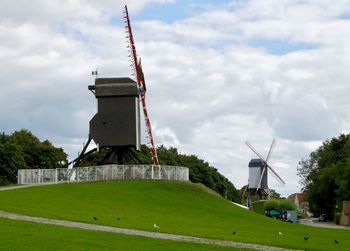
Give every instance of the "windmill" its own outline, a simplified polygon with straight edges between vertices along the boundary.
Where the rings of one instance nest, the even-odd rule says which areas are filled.
[[[150,147],[150,152],[152,163],[160,168],[155,145],[153,137],[151,124],[147,110],[145,97],[146,85],[141,63],[141,58],[137,58],[136,49],[131,27],[127,6],[125,6],[124,15],[125,28],[129,45],[128,46],[130,54],[131,65],[135,79],[127,77],[99,78],[97,69],[92,71],[92,75],[96,76],[94,85],[89,85],[88,88],[96,97],[98,110],[94,117],[90,120],[90,124],[89,136],[87,141],[78,157],[70,163],[74,163],[73,166],[78,166],[82,159],[86,156],[102,149],[106,149],[107,155],[101,160],[99,164],[141,164],[135,152],[141,150],[140,139],[140,106],[142,106],[148,139]],[[95,142],[97,147],[85,153],[92,139]]]
[[[276,179],[278,181],[282,184],[286,184],[283,180],[273,169],[268,163],[268,162],[271,157],[271,155],[276,143],[275,139],[273,139],[272,143],[269,150],[266,158],[263,158],[261,154],[247,141],[245,142],[248,147],[257,155],[258,159],[251,159],[248,166],[249,168],[249,180],[248,184],[245,189],[243,196],[247,196],[248,191],[252,192],[256,195],[261,199],[268,197],[269,193],[268,182],[268,171],[270,171]]]

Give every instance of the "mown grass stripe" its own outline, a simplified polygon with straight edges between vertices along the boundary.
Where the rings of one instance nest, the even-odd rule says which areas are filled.
[[[135,236],[139,236],[151,238],[177,241],[192,242],[200,244],[206,244],[238,248],[242,248],[266,251],[297,251],[299,250],[294,250],[275,247],[272,247],[254,244],[244,243],[229,241],[209,239],[197,237],[190,236],[169,234],[153,232],[139,230],[119,228],[99,225],[77,222],[61,220],[50,219],[46,218],[29,216],[22,215],[9,213],[0,211],[0,217],[15,220],[19,220],[39,223],[53,225],[90,230],[108,232]]]

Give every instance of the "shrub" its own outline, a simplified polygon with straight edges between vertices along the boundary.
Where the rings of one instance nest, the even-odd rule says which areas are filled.
[[[264,211],[274,210],[278,211],[289,210],[296,210],[296,207],[292,201],[284,199],[283,200],[271,199],[267,201],[266,201],[264,205]]]
[[[267,201],[266,201],[263,208],[264,208],[264,211],[274,210],[279,211],[279,201],[275,199],[271,199]]]
[[[279,211],[286,210],[296,210],[296,206],[295,205],[292,201],[288,200],[280,200],[279,203],[279,209],[280,207]]]

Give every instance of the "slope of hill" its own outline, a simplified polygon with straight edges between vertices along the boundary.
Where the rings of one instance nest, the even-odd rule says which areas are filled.
[[[223,197],[236,202],[240,202],[241,198],[240,190],[239,192],[232,183],[215,168],[209,165],[209,163],[200,158],[195,155],[189,155],[181,153],[174,147],[166,147],[162,145],[157,148],[158,157],[160,165],[183,166],[189,168],[189,177],[191,182],[203,184],[222,195]],[[80,162],[79,166],[89,166],[100,165],[102,160],[108,153],[107,149],[102,149],[101,151],[88,155]],[[149,154],[150,150],[146,145],[141,145],[141,152],[134,151],[134,153],[140,161],[140,163],[147,164],[151,164],[152,162]]]
[[[65,184],[27,188],[0,192],[0,210],[4,211],[49,218],[61,219],[152,231],[154,222],[158,225],[161,232],[180,234],[268,245],[301,249],[320,250],[347,250],[350,246],[350,231],[346,230],[320,229],[297,224],[286,223],[253,213],[237,207],[203,185],[184,182],[150,181],[123,181],[121,182],[112,182]],[[334,244],[334,239],[338,240],[340,244]],[[304,240],[305,235],[309,237],[308,241]],[[279,235],[280,231],[284,235]]]

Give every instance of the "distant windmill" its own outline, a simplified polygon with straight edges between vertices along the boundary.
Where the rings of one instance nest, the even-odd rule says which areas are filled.
[[[258,195],[260,199],[266,198],[269,194],[268,189],[268,179],[267,175],[269,169],[273,175],[280,183],[285,184],[283,180],[273,169],[268,163],[272,153],[274,147],[276,143],[275,138],[273,140],[266,158],[264,159],[261,154],[259,154],[251,144],[247,141],[245,142],[248,147],[257,155],[258,159],[251,159],[249,163],[249,180],[248,184],[245,189],[243,196],[246,196],[248,190],[254,190],[254,193]]]

